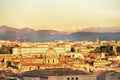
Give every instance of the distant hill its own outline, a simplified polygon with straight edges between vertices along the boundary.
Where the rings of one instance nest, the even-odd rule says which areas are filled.
[[[75,32],[68,34],[64,33],[66,32],[61,32],[54,30],[34,30],[29,28],[25,28],[19,29],[12,28],[8,26],[3,25],[3,26],[0,27],[0,39],[5,40],[13,40],[11,41],[18,39],[16,40],[22,41],[27,40],[25,41],[37,42],[35,41],[39,42],[38,41],[44,42],[42,41],[51,41],[60,40],[64,40],[68,39],[72,41],[87,40],[95,41],[98,36],[100,40],[120,40],[120,33],[118,28],[116,28],[113,30],[117,29],[117,32],[111,30],[110,32],[110,29],[108,29],[109,31],[106,32],[102,30],[102,27],[101,30],[102,31],[95,32],[95,30],[97,31],[97,28],[92,29],[92,30],[91,32],[89,27],[89,29],[84,29],[83,31]],[[98,29],[100,29],[99,27]]]
[[[16,40],[16,39],[20,41],[25,41],[23,40],[30,41],[52,41],[57,39],[58,36],[60,40],[61,38],[64,34],[67,34],[65,32],[61,32],[54,30],[36,30],[38,31],[28,28],[17,29],[4,25],[0,27],[0,39],[5,40]]]
[[[101,40],[120,40],[120,32],[106,32],[102,33],[96,32],[77,32],[73,33],[69,35],[69,39],[72,39],[73,41],[86,40],[94,41],[98,38],[97,37]]]
[[[89,27],[91,28],[86,28],[80,31],[83,32],[97,32],[95,31],[100,32],[120,32],[120,27]]]
[[[0,29],[0,39],[7,40],[14,40],[16,38],[18,31],[17,33],[18,29],[13,28],[3,25],[5,26],[1,26]]]

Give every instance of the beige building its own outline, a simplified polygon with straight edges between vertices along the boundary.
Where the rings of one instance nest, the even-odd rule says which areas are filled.
[[[45,56],[45,64],[54,64],[58,63],[58,55],[56,51],[52,48],[50,48],[46,51]]]
[[[48,48],[44,47],[43,48],[39,47],[19,47],[17,48],[13,48],[12,51],[13,54],[27,54],[38,53],[42,52],[45,53]]]
[[[26,76],[22,77],[25,79],[23,80],[106,80],[105,77],[106,76],[96,75],[65,75],[61,76],[48,76],[44,77],[40,76],[42,77],[36,77]]]
[[[59,66],[60,68],[62,65],[63,64],[59,64],[58,54],[56,52],[53,48],[49,48],[45,53],[42,54],[44,55],[40,55],[44,57],[20,57],[12,58],[11,63],[12,61],[12,66],[14,66],[18,67],[19,70],[23,72],[25,71],[29,71],[37,69],[51,68],[55,68]]]
[[[26,80],[120,80],[120,73],[112,72],[105,72],[107,73],[96,74],[82,75],[66,75],[58,76],[60,75],[56,76],[35,76],[37,77],[33,76],[24,76],[23,79]]]
[[[48,47],[19,47],[17,48],[13,48],[12,51],[13,54],[31,54],[34,53],[32,54],[37,53],[42,53],[40,52],[44,53],[50,48]],[[61,53],[70,52],[71,48],[72,47],[53,47],[57,53]]]
[[[99,67],[106,66],[108,64],[113,63],[111,61],[101,60],[93,62],[93,66],[95,67]]]
[[[84,55],[81,53],[68,53],[67,55],[71,57],[69,58],[73,58],[84,59]]]
[[[120,60],[120,56],[111,56],[107,59],[110,60],[115,61],[116,60]]]

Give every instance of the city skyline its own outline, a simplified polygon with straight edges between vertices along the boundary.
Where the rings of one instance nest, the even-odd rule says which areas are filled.
[[[103,27],[107,28],[112,27],[120,27],[120,22],[119,24],[120,18],[120,4],[119,6],[120,1],[118,0],[92,0],[94,1],[86,0],[46,0],[6,0],[1,0],[0,3],[0,9],[1,11],[0,16],[1,14],[0,22],[1,20],[0,26],[3,25],[7,25],[16,28],[24,28],[26,27],[31,28],[37,30],[43,29],[48,30],[55,29],[53,30],[64,31],[74,31],[81,30],[86,28],[95,27]]]

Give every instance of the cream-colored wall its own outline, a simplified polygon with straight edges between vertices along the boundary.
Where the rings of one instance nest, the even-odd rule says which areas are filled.
[[[58,58],[47,58],[46,60],[46,64],[54,64],[58,63]],[[54,59],[54,63],[53,61]],[[49,62],[48,63],[48,61],[49,61]]]
[[[45,47],[40,48],[42,47],[31,47],[29,48],[13,48],[12,50],[13,54],[21,54],[34,53],[38,53],[43,52],[44,53],[49,49]],[[67,48],[54,48],[57,53],[64,53],[70,51],[72,49],[69,47],[65,47]]]
[[[109,61],[97,61],[93,63],[93,66],[96,67],[102,66],[112,63]]]
[[[26,80],[42,80],[38,77],[30,77],[24,76],[23,79]]]
[[[120,80],[120,73],[119,73],[110,72],[106,74],[106,80]]]
[[[74,76],[69,75],[71,76],[50,76],[49,75],[48,80],[67,80],[67,78],[71,78],[68,80],[72,80],[73,77],[74,79],[75,80],[76,80],[77,77],[78,79],[79,80],[97,80],[97,75],[72,75]],[[104,79],[103,78],[103,80],[104,80]]]
[[[45,53],[47,49],[48,51],[48,48],[44,48],[34,47],[36,48],[32,47],[34,48],[13,48],[12,50],[14,55],[15,54],[21,54],[34,53],[44,52]]]

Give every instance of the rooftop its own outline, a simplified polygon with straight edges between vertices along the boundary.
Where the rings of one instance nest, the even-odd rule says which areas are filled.
[[[77,70],[73,70],[66,68],[56,68],[52,69],[48,69],[42,70],[43,69],[39,70],[28,71],[23,74],[25,76],[30,76],[37,77],[35,76],[39,77],[44,75],[45,76],[57,76],[70,75],[87,75],[88,73],[81,71]]]

